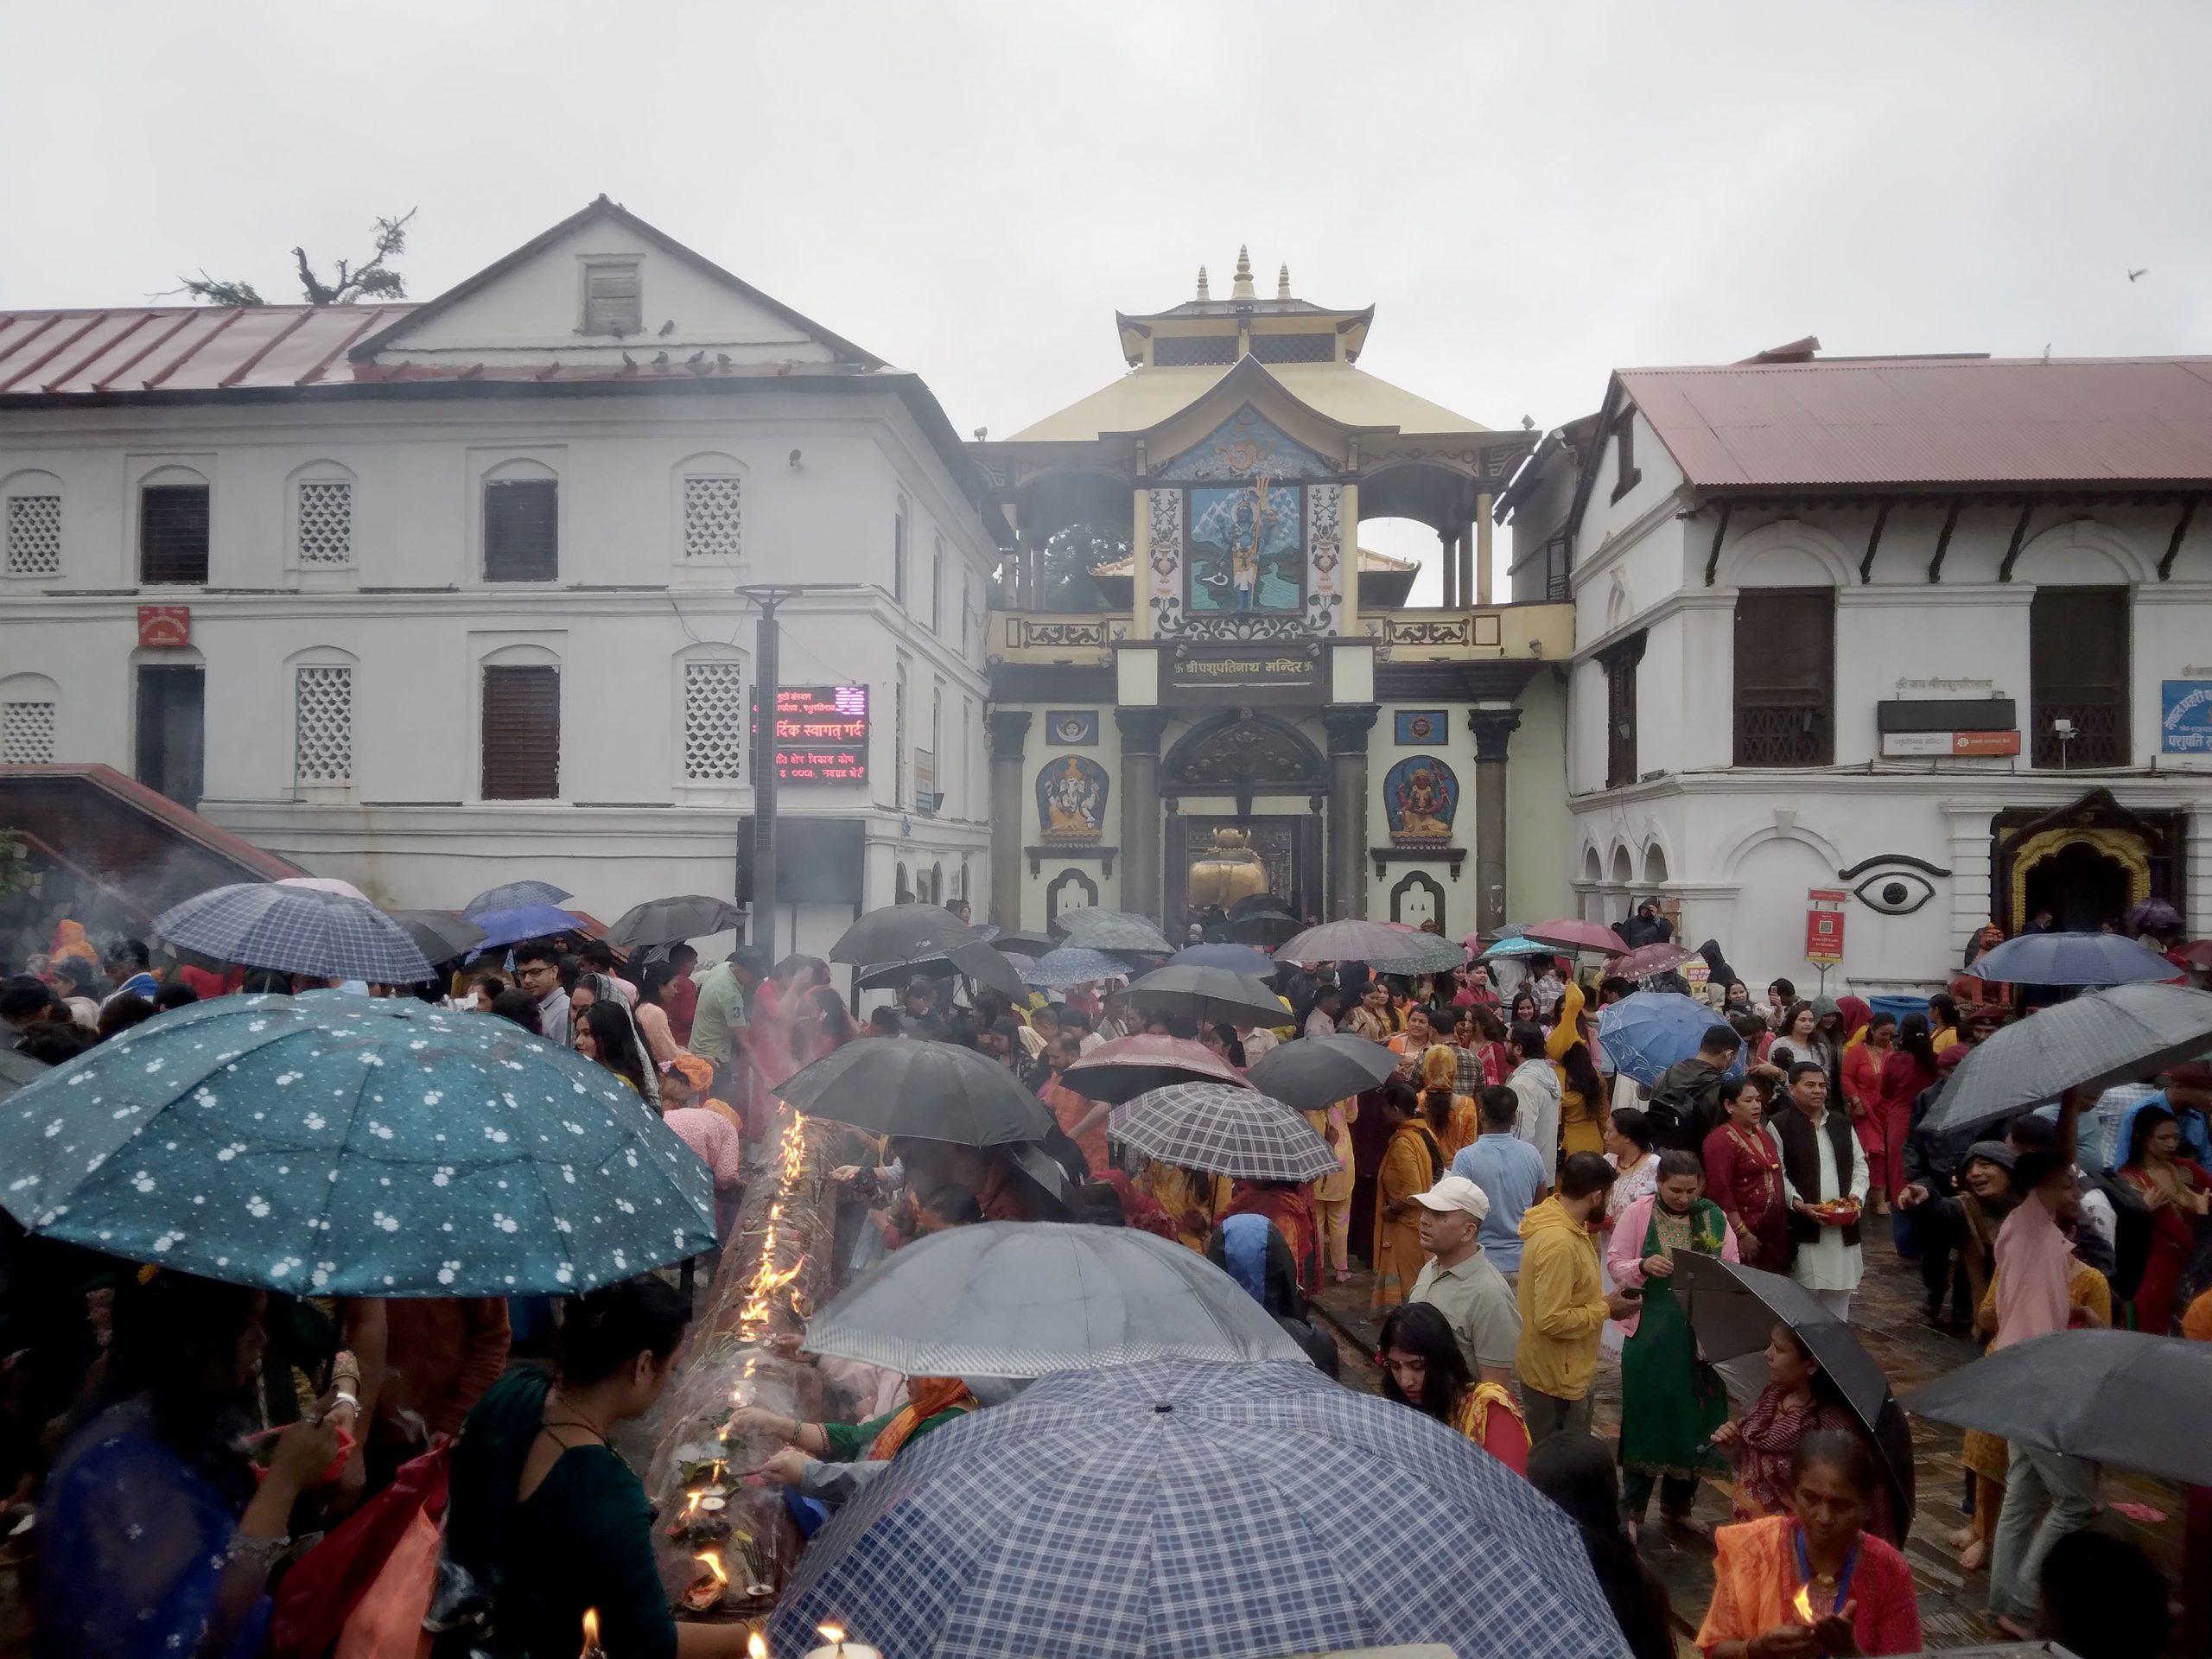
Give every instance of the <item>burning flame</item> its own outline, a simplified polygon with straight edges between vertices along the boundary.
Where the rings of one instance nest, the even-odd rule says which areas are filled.
[[[845,1628],[837,1624],[828,1623],[817,1625],[817,1631],[827,1643],[842,1647],[847,1634]]]
[[[768,1244],[739,1314],[738,1334],[741,1341],[755,1341],[765,1332],[772,1319],[771,1297],[791,1285],[804,1268],[806,1258],[803,1254],[787,1268],[778,1268],[774,1261],[776,1235],[786,1197],[791,1194],[804,1173],[806,1150],[804,1116],[792,1111],[784,1133],[778,1192],[770,1206],[765,1224]]]
[[[585,1659],[589,1659],[600,1651],[599,1635],[599,1621],[595,1608],[585,1610],[582,1620],[582,1651]]]
[[[764,1638],[757,1630],[748,1635],[747,1650],[750,1659],[767,1659],[768,1649]]]
[[[720,1586],[726,1587],[729,1582],[728,1575],[721,1564],[717,1552],[709,1551],[699,1554],[694,1558],[707,1567]]]
[[[702,1491],[695,1490],[689,1493],[683,1516],[687,1521],[696,1516],[703,1496]]]
[[[1799,1587],[1793,1605],[1798,1616],[1808,1627],[1817,1622],[1814,1610],[1810,1595],[1810,1585],[1805,1585]]]

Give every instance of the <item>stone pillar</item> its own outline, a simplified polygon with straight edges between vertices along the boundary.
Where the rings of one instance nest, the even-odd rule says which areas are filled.
[[[1493,539],[1492,497],[1487,493],[1478,494],[1473,530],[1475,546],[1473,556],[1475,604],[1487,606],[1492,602],[1492,546]]]
[[[1473,528],[1471,523],[1464,522],[1459,526],[1457,537],[1457,557],[1459,571],[1457,607],[1463,609],[1470,607],[1478,602],[1478,585],[1480,578],[1474,564],[1473,550]]]
[[[1451,608],[1457,605],[1458,563],[1456,537],[1452,527],[1446,525],[1439,531],[1440,550],[1440,589],[1438,603],[1441,607]]]
[[[1328,808],[1328,887],[1325,917],[1333,919],[1365,915],[1365,876],[1369,736],[1379,713],[1379,703],[1332,703],[1322,709],[1330,760],[1332,791]]]
[[[1021,929],[1021,877],[1025,741],[1033,715],[1026,709],[994,709],[987,715],[987,734],[989,748],[991,842],[988,919],[1007,932]]]
[[[1506,906],[1507,857],[1507,765],[1510,738],[1520,722],[1521,710],[1509,703],[1471,706],[1467,716],[1477,753],[1474,783],[1477,921],[1478,931],[1491,932],[1508,919]]]
[[[1160,740],[1169,716],[1167,711],[1156,708],[1120,707],[1114,713],[1122,740],[1121,790],[1122,807],[1121,860],[1122,909],[1160,920],[1161,891],[1161,829],[1159,779]]]

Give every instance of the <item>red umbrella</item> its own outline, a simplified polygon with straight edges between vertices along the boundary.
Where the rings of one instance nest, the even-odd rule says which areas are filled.
[[[1523,936],[1539,943],[1572,950],[1590,950],[1617,957],[1627,954],[1629,947],[1615,931],[1605,925],[1573,918],[1560,918],[1532,925],[1525,929]]]
[[[2166,953],[2168,958],[2179,966],[2203,970],[2212,970],[2212,940],[2198,940],[2190,942]]]
[[[1067,1086],[1090,1099],[1119,1104],[1147,1091],[1178,1083],[1210,1082],[1249,1087],[1245,1078],[1226,1060],[1195,1041],[1156,1034],[1135,1034],[1108,1041],[1065,1069]]]
[[[1629,951],[1608,964],[1608,973],[1624,979],[1637,980],[1668,972],[1697,957],[1698,951],[1672,941],[1650,944]]]

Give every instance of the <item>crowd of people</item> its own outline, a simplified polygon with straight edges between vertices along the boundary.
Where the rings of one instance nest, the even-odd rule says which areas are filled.
[[[1410,979],[1350,963],[1280,967],[1281,1022],[1222,1027],[1132,1006],[1117,980],[1021,999],[922,975],[860,1021],[819,958],[739,950],[704,967],[687,944],[642,962],[575,937],[521,944],[415,993],[503,1019],[604,1069],[652,1106],[711,1171],[724,1236],[771,1136],[777,1090],[798,1070],[853,1041],[951,1042],[1001,1065],[1051,1112],[1052,1181],[1001,1149],[858,1136],[837,1171],[839,1272],[854,1273],[923,1234],[983,1220],[1068,1219],[1143,1229],[1209,1255],[1336,1375],[1339,1350],[1312,1303],[1364,1266],[1382,1329],[1373,1357],[1385,1397],[1432,1417],[1553,1497],[1571,1516],[1637,1659],[1672,1654],[1663,1603],[1638,1548],[1714,1532],[1693,1510],[1703,1478],[1725,1475],[1732,1494],[1699,1646],[1732,1657],[1917,1651],[1921,1633],[1894,1491],[1868,1431],[1796,1329],[1777,1323],[1762,1360],[1720,1370],[1704,1360],[1675,1281],[1689,1254],[1786,1273],[1843,1320],[1877,1239],[1919,1261],[1930,1320],[1968,1325],[1996,1349],[2063,1326],[2120,1322],[2212,1338],[2212,1300],[2193,1276],[2207,1200],[2212,1075],[2198,1065],[2012,1122],[2005,1138],[1950,1146],[1925,1124],[1942,1079],[2011,1012],[1940,994],[1904,1018],[1773,982],[1762,1007],[1721,963],[1698,988],[1713,1014],[1694,1053],[1641,1085],[1607,1063],[1598,1015],[1637,987],[1528,956],[1508,987],[1484,964]],[[569,1604],[579,1582],[642,1652],[734,1652],[712,1628],[675,1623],[651,1573],[643,1492],[608,1442],[664,1385],[690,1304],[657,1279],[608,1287],[553,1319],[533,1301],[296,1300],[152,1274],[25,1235],[7,1221],[0,1478],[39,1519],[42,1651],[137,1653],[108,1586],[174,1569],[147,1592],[205,1652],[260,1652],[284,1541],[342,1518],[427,1447],[459,1433],[446,1549],[512,1610],[491,1652],[553,1651],[527,1610]],[[1108,1040],[1143,1032],[1195,1040],[1240,1071],[1291,1039],[1353,1034],[1395,1057],[1381,1084],[1306,1113],[1338,1166],[1314,1183],[1243,1182],[1131,1156],[1111,1135],[1109,1106],[1084,1094],[1080,1061]],[[1986,1568],[1997,1629],[2066,1628],[2085,1572],[2125,1574],[2092,1519],[2094,1471],[2056,1452],[1969,1436],[1973,1522],[1954,1541],[1964,1569]],[[165,963],[127,938],[98,950],[66,924],[29,973],[0,980],[0,1012],[17,1051],[51,1064],[200,996],[310,988],[241,964]],[[846,1422],[748,1418],[786,1447],[756,1473],[833,1507],[864,1469],[995,1397],[986,1379],[912,1379]],[[188,1517],[196,1548],[162,1569],[126,1547],[153,1510]],[[1622,1419],[1612,1446],[1592,1435],[1594,1383],[1606,1357],[1618,1361]],[[511,1351],[543,1344],[553,1369],[516,1370]],[[240,1447],[265,1433],[258,1483]]]

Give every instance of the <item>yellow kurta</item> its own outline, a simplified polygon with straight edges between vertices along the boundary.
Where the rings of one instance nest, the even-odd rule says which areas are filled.
[[[1158,1203],[1178,1228],[1179,1242],[1191,1249],[1204,1253],[1212,1224],[1230,1202],[1230,1184],[1227,1177],[1208,1177],[1155,1161],[1147,1163],[1132,1185]],[[1194,1231],[1190,1223],[1194,1217],[1204,1217],[1205,1225]]]
[[[1581,1040],[1578,1021],[1586,1001],[1580,984],[1571,982],[1565,988],[1554,1027],[1547,1039],[1547,1055],[1554,1063],[1561,1087],[1560,1131],[1562,1157],[1579,1152],[1603,1153],[1604,1102],[1586,1102],[1580,1092],[1572,1087],[1560,1062],[1573,1045]]]
[[[1347,1098],[1324,1110],[1309,1110],[1303,1114],[1308,1122],[1320,1134],[1340,1161],[1339,1171],[1319,1179],[1313,1185],[1312,1198],[1319,1203],[1344,1202],[1351,1198],[1356,1176],[1356,1161],[1348,1125],[1357,1118],[1358,1106],[1357,1096]]]
[[[1418,1215],[1394,1222],[1388,1216],[1389,1207],[1428,1190],[1435,1181],[1435,1166],[1430,1152],[1437,1144],[1425,1124],[1415,1120],[1400,1126],[1388,1145],[1376,1185],[1374,1262],[1376,1281],[1370,1305],[1379,1307],[1396,1306],[1404,1300],[1427,1257],[1420,1244]]]

